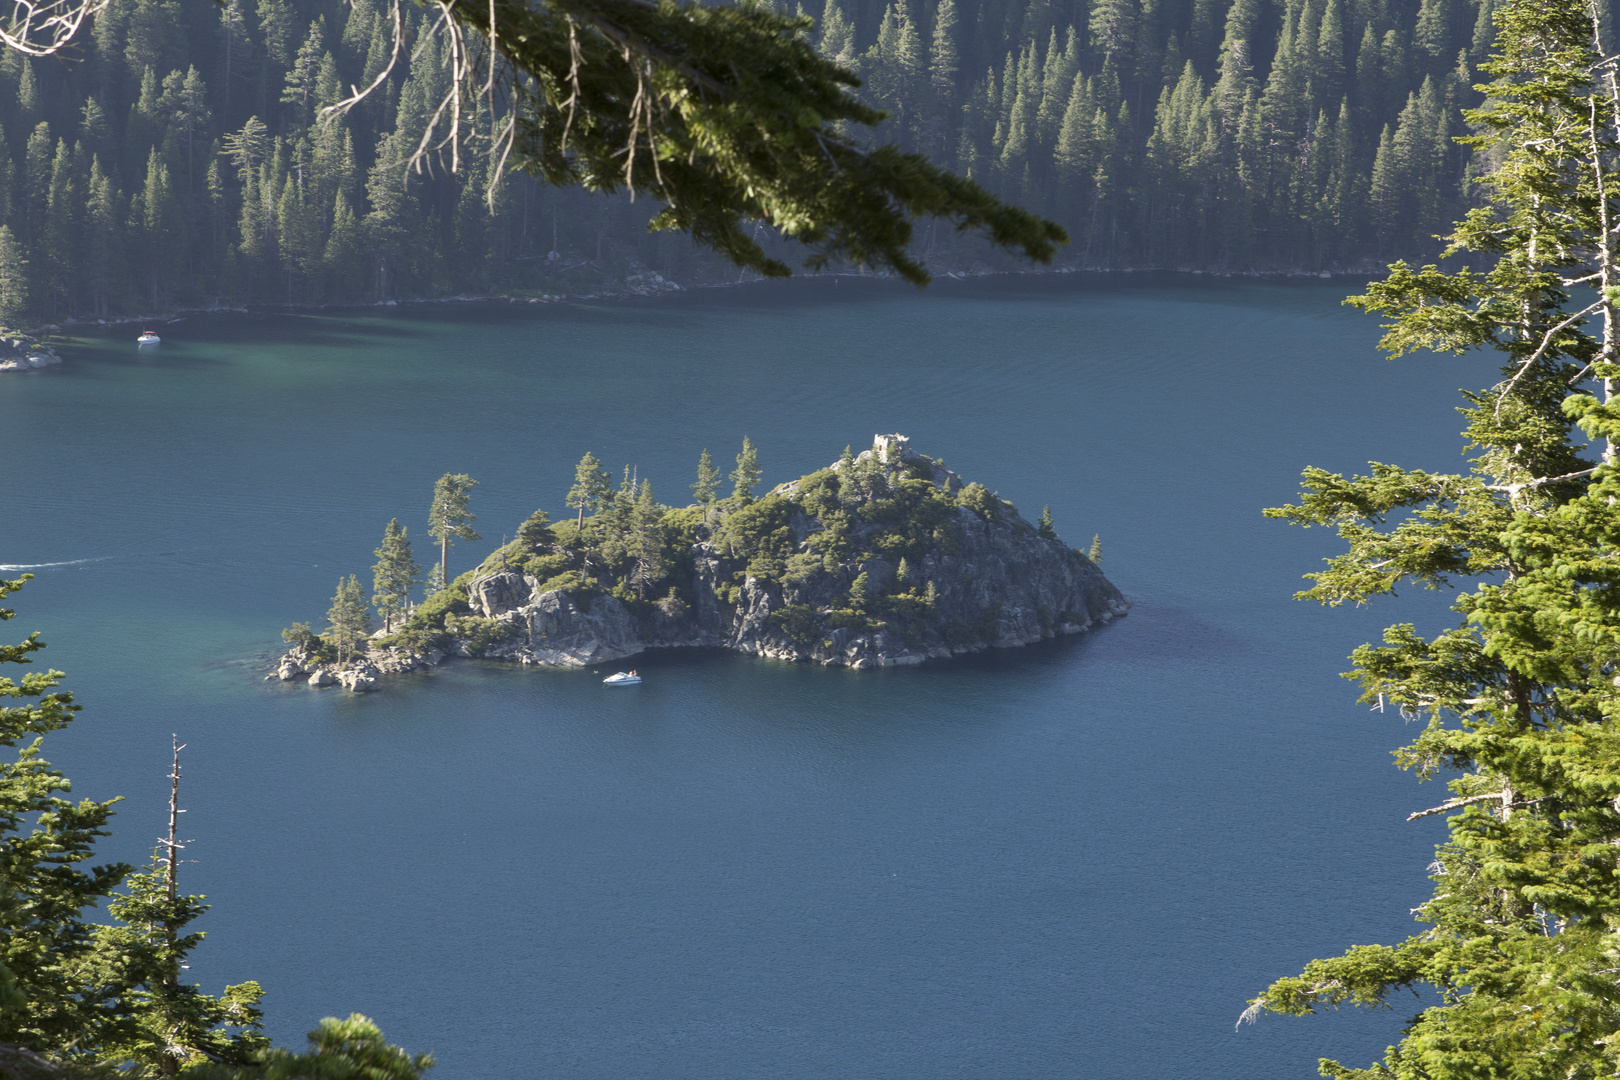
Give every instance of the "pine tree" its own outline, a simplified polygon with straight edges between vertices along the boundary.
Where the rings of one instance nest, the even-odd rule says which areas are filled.
[[[8,857],[0,862],[0,953],[0,1042],[46,1051],[80,1042],[98,1043],[105,1026],[121,1018],[117,987],[85,978],[100,969],[102,957],[84,913],[109,896],[132,867],[119,862],[87,868],[97,838],[105,835],[115,801],[68,800],[69,781],[40,756],[45,736],[68,726],[78,709],[70,692],[58,690],[63,674],[50,669],[16,680],[0,678],[0,745],[15,749],[15,759],[0,763],[0,831]],[[46,647],[36,631],[15,645],[0,645],[0,664],[29,664],[29,655]],[[16,580],[0,580],[0,601],[20,589],[31,574]],[[0,607],[0,623],[15,617],[14,610]]]
[[[1389,251],[1402,231],[1404,218],[1403,203],[1406,193],[1403,187],[1404,170],[1396,155],[1394,130],[1386,123],[1379,141],[1372,168],[1369,193],[1369,214],[1371,227],[1379,242],[1380,250]]]
[[[761,480],[762,474],[758,464],[757,452],[749,438],[744,437],[742,449],[737,458],[737,467],[730,476],[734,486],[732,498],[745,504],[754,500],[753,490]]]
[[[691,487],[696,503],[703,508],[714,502],[721,478],[709,452],[705,447],[701,454],[697,471],[697,480]]]
[[[436,482],[428,516],[430,535],[441,543],[440,571],[442,580],[447,584],[451,579],[448,573],[448,549],[452,540],[472,541],[482,539],[471,526],[477,517],[470,512],[470,494],[477,481],[465,474],[451,474],[447,473]]]
[[[664,552],[666,538],[661,524],[662,510],[654,500],[650,482],[642,480],[632,511],[630,543],[630,552],[633,562],[629,578],[639,597],[645,599],[647,592],[669,572],[669,563]]]
[[[1336,101],[1343,95],[1346,69],[1346,41],[1343,0],[1326,0],[1315,46],[1315,66],[1314,79],[1319,101],[1329,103]]]
[[[346,580],[340,578],[337,591],[327,615],[329,625],[327,635],[337,651],[339,665],[345,664],[352,660],[359,645],[369,633],[370,623],[365,596],[356,576],[350,575]]]
[[[393,619],[408,610],[410,594],[418,582],[422,568],[414,559],[406,528],[400,526],[397,519],[391,519],[386,529],[382,544],[374,553],[378,560],[374,567],[372,604],[384,621],[384,632],[392,633]]]
[[[1447,0],[1422,0],[1413,36],[1413,45],[1431,64],[1449,61],[1451,54],[1449,47],[1450,6]]]
[[[1384,318],[1388,353],[1496,351],[1483,390],[1465,395],[1463,441],[1471,455],[1469,473],[1447,474],[1374,463],[1365,477],[1307,469],[1300,503],[1267,512],[1305,525],[1336,525],[1347,546],[1301,596],[1332,606],[1393,593],[1404,584],[1455,587],[1457,624],[1430,639],[1403,622],[1352,655],[1365,703],[1394,703],[1423,729],[1395,758],[1421,778],[1445,776],[1452,796],[1410,818],[1448,814],[1449,834],[1430,869],[1434,894],[1413,913],[1430,927],[1394,946],[1361,946],[1272,984],[1248,1011],[1299,1014],[1345,1003],[1377,1008],[1409,989],[1434,988],[1383,1063],[1361,1071],[1323,1060],[1324,1076],[1443,1080],[1490,1076],[1604,1076],[1620,1063],[1611,1041],[1620,1013],[1612,979],[1614,928],[1620,917],[1620,862],[1612,852],[1620,829],[1620,753],[1615,735],[1620,692],[1613,679],[1620,629],[1612,569],[1620,544],[1613,504],[1620,495],[1615,449],[1620,437],[1620,265],[1609,225],[1618,211],[1611,87],[1593,8],[1509,0],[1496,9],[1498,41],[1486,107],[1468,112],[1471,148],[1493,151],[1482,185],[1492,204],[1457,223],[1448,249],[1482,264],[1456,273],[1398,263],[1353,303]],[[1592,297],[1572,295],[1567,282],[1592,275]]]
[[[1252,72],[1255,52],[1254,33],[1259,16],[1257,0],[1234,0],[1227,16],[1220,56],[1219,77],[1213,92],[1219,112],[1228,125],[1235,127],[1241,115],[1246,97],[1253,84]]]
[[[1090,46],[1100,62],[1112,59],[1116,70],[1124,69],[1132,56],[1136,39],[1137,0],[1099,0],[1091,9],[1089,28]]]
[[[1216,75],[1219,40],[1217,36],[1217,0],[1193,0],[1191,22],[1188,34],[1187,47],[1188,59],[1194,63],[1196,72],[1205,79],[1213,79]]]
[[[196,167],[195,147],[198,141],[206,139],[204,134],[212,118],[207,102],[207,89],[196,67],[191,65],[183,77],[176,71],[165,78],[162,109],[179,141],[186,150],[186,189],[188,194],[193,193]]]
[[[294,16],[292,7],[284,0],[256,0],[256,13],[258,24],[258,40],[262,42],[266,57],[277,68],[284,69],[293,62],[292,47],[294,28]]]
[[[851,67],[855,54],[855,29],[835,0],[827,0],[819,26],[819,37],[818,48],[822,55],[844,67]]]
[[[108,908],[117,923],[95,928],[97,944],[114,958],[116,977],[131,987],[125,998],[131,1013],[130,1022],[115,1029],[100,1054],[107,1059],[133,1061],[158,1076],[173,1076],[202,1059],[238,1066],[248,1065],[270,1046],[262,1033],[261,988],[255,981],[228,987],[219,999],[182,980],[187,960],[206,935],[186,928],[208,909],[203,897],[183,894],[179,889],[179,855],[188,843],[179,837],[180,745],[173,746],[168,838],[160,841],[145,872],[130,875]]]
[[[27,277],[28,262],[9,225],[0,224],[0,327],[20,325],[24,320],[29,304]]]
[[[325,52],[323,20],[318,19],[311,22],[307,35],[286,75],[280,101],[294,107],[293,122],[300,126],[307,126],[311,123],[316,102],[316,91],[321,69],[321,62]]]
[[[150,301],[155,306],[162,303],[170,282],[180,267],[184,248],[183,222],[178,202],[171,183],[168,166],[157,149],[149,151],[144,183],[138,197],[139,219],[133,223],[140,231],[140,245]]]
[[[1045,539],[1057,540],[1057,535],[1054,530],[1052,518],[1049,505],[1045,505],[1037,522],[1037,535]]]
[[[546,511],[537,508],[520,526],[516,538],[526,552],[533,554],[541,553],[553,546],[556,538],[552,531],[550,518]]]
[[[566,497],[566,505],[577,509],[578,515],[576,526],[577,531],[582,531],[585,512],[589,509],[598,513],[606,500],[611,497],[611,482],[610,475],[592,453],[587,452],[577,464],[575,480]]]
[[[81,234],[85,195],[82,182],[65,139],[59,140],[53,162],[42,241],[42,248],[52,254],[42,285],[53,316],[72,309],[73,293],[82,279],[84,247]]]
[[[341,188],[335,196],[331,228],[323,254],[323,263],[337,297],[351,299],[363,294],[365,283],[364,255],[360,226]]]
[[[53,141],[49,122],[41,121],[33,130],[26,143],[22,173],[22,214],[17,220],[21,240],[27,245],[32,262],[37,266],[42,265],[49,257],[49,252],[43,248],[43,228],[48,210]]]
[[[122,293],[124,285],[123,268],[125,264],[122,225],[123,215],[118,193],[112,181],[103,171],[99,158],[93,158],[89,184],[89,201],[86,224],[87,236],[87,284],[95,313],[104,316],[108,312],[111,298]]]
[[[955,103],[960,60],[956,36],[958,32],[958,18],[956,0],[940,0],[935,12],[928,60],[929,80],[935,106],[941,115],[948,115]]]
[[[21,65],[22,69],[17,92],[13,121],[17,129],[23,131],[30,131],[45,119],[39,90],[32,62],[25,59]]]

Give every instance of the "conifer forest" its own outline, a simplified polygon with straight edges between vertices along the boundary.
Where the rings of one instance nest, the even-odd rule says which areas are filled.
[[[65,54],[43,59],[0,52],[0,322],[17,325],[219,304],[359,303],[441,296],[586,291],[642,272],[703,281],[737,273],[677,232],[648,233],[649,202],[556,189],[480,154],[462,154],[459,170],[406,168],[450,82],[445,40],[428,32],[433,15],[406,5],[407,54],[357,108],[323,118],[322,111],[385,71],[394,39],[378,0],[131,0],[99,11]],[[1456,144],[1494,35],[1490,0],[830,0],[813,15],[815,47],[862,78],[861,96],[892,116],[874,136],[915,151],[1064,226],[1072,240],[1057,255],[1059,265],[1313,272],[1365,270],[1396,258],[1434,259],[1438,233],[1470,206],[1471,152]],[[980,240],[922,222],[916,249],[931,267],[962,270],[1018,266]],[[462,137],[473,139],[501,121],[486,108],[468,120]]]

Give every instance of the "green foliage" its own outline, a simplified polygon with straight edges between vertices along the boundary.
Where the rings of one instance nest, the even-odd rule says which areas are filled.
[[[1049,505],[1043,507],[1042,511],[1037,523],[1037,535],[1045,539],[1054,540],[1058,539],[1054,529]]]
[[[28,261],[8,224],[0,224],[0,327],[20,325],[29,308],[28,277]]]
[[[448,548],[453,539],[468,541],[482,539],[470,524],[477,518],[470,510],[470,494],[477,481],[465,474],[451,474],[447,473],[436,482],[428,516],[430,535],[441,543],[441,557],[440,568],[442,577],[448,580]]]
[[[299,1055],[281,1048],[269,1049],[250,1065],[207,1064],[185,1071],[186,1080],[419,1080],[434,1062],[430,1054],[411,1054],[387,1042],[379,1028],[366,1017],[353,1013],[345,1020],[326,1018],[308,1036],[310,1048]]]
[[[603,591],[596,579],[586,577],[578,570],[569,570],[542,581],[536,593],[543,593],[556,590],[565,591],[584,611],[589,611],[591,598]]]
[[[1376,463],[1361,477],[1307,469],[1301,501],[1266,513],[1306,526],[1333,526],[1346,544],[1302,595],[1328,605],[1363,602],[1407,584],[1455,588],[1459,624],[1429,639],[1399,623],[1352,656],[1364,701],[1424,724],[1395,760],[1424,779],[1446,773],[1451,797],[1414,816],[1447,813],[1450,833],[1432,868],[1434,895],[1415,912],[1430,928],[1397,947],[1361,946],[1272,984],[1247,1013],[1301,1014],[1341,1004],[1383,1007],[1393,992],[1424,984],[1438,991],[1438,1003],[1421,1010],[1382,1063],[1362,1071],[1324,1060],[1323,1075],[1401,1080],[1611,1076],[1620,1065],[1611,1037],[1620,1023],[1613,934],[1620,921],[1620,688],[1615,682],[1620,643],[1615,502],[1620,496],[1614,449],[1620,426],[1610,391],[1620,371],[1620,315],[1608,290],[1573,300],[1572,287],[1588,274],[1600,287],[1620,280],[1610,225],[1619,211],[1610,75],[1596,44],[1608,31],[1585,6],[1509,0],[1495,8],[1498,53],[1486,64],[1488,108],[1468,113],[1471,146],[1489,153],[1491,168],[1480,180],[1491,202],[1468,213],[1450,236],[1451,252],[1474,255],[1487,269],[1455,272],[1401,265],[1350,303],[1385,316],[1387,351],[1490,349],[1498,355],[1490,387],[1464,396],[1468,474],[1437,474]],[[1584,458],[1575,425],[1603,446],[1599,464]]]
[[[1102,554],[1100,542],[1100,534],[1094,534],[1093,540],[1087,553],[1087,559],[1095,566],[1100,567],[1102,560]]]
[[[555,542],[549,515],[542,509],[536,509],[519,527],[516,538],[525,553],[536,554],[547,551]]]
[[[548,554],[546,555],[537,555],[523,561],[521,568],[524,573],[534,577],[543,583],[564,572],[571,560],[567,554]]]
[[[386,630],[392,631],[393,620],[407,609],[411,592],[418,582],[421,568],[414,558],[408,537],[408,530],[401,527],[396,518],[389,521],[382,544],[374,553],[378,560],[374,567],[372,604],[383,618]]]
[[[446,617],[452,615],[471,614],[467,585],[470,581],[470,574],[459,579],[448,588],[435,592],[415,608],[407,624],[410,630],[444,630]]]
[[[743,441],[742,449],[737,458],[737,467],[730,476],[734,486],[732,499],[746,503],[752,501],[755,487],[759,484],[762,474],[758,463],[757,450],[746,436]]]
[[[958,504],[969,509],[989,523],[999,522],[1002,512],[1002,502],[981,484],[974,481],[965,485],[957,497]]]
[[[728,513],[713,534],[712,543],[729,558],[741,561],[760,570],[754,575],[776,579],[785,571],[788,558],[794,553],[789,523],[796,507],[792,501],[777,495],[768,495],[761,500],[744,505]]]
[[[566,505],[579,511],[575,530],[582,529],[586,510],[599,513],[612,492],[610,475],[592,453],[587,452],[577,465],[575,482],[566,496]]]
[[[118,988],[93,979],[102,962],[92,927],[83,920],[83,913],[109,896],[132,867],[119,863],[81,869],[93,857],[96,840],[105,835],[115,801],[71,800],[62,797],[70,790],[69,780],[41,757],[44,736],[67,727],[78,710],[69,692],[60,691],[61,671],[29,671],[16,680],[0,675],[0,745],[15,750],[15,758],[0,764],[0,832],[6,856],[0,863],[0,966],[10,977],[0,983],[0,1041],[46,1052],[78,1044],[97,1045],[109,1029],[128,1020],[128,1009],[119,999]],[[36,631],[15,645],[0,645],[0,664],[31,665],[30,655],[46,648]],[[31,574],[16,580],[0,580],[0,600],[19,589]],[[0,623],[15,617],[15,610],[0,607]]]
[[[810,647],[820,634],[821,618],[813,607],[803,604],[787,604],[773,611],[770,616],[773,623],[782,630],[789,640],[801,647]]]
[[[463,643],[469,656],[482,656],[489,647],[511,637],[515,631],[511,625],[494,619],[471,615],[464,616],[452,612],[445,614],[444,629]]]
[[[127,1021],[110,1030],[98,1057],[112,1061],[131,1060],[141,1069],[157,1075],[173,1075],[183,1067],[213,1061],[246,1065],[270,1046],[262,1033],[261,988],[253,982],[228,987],[218,999],[181,980],[181,972],[205,934],[185,929],[208,908],[202,897],[179,894],[169,886],[170,863],[165,848],[159,846],[145,872],[131,874],[108,908],[117,923],[95,929],[98,942],[111,962],[104,977],[130,988],[124,998],[131,1014]]]
[[[801,243],[811,258],[921,278],[915,218],[937,214],[925,240],[929,259],[964,267],[998,246],[1044,259],[1067,227],[1076,241],[1064,254],[1079,264],[1333,269],[1398,256],[1433,262],[1439,227],[1468,203],[1469,152],[1450,143],[1493,35],[1489,4],[1284,4],[1226,26],[1211,3],[960,10],[954,0],[832,5],[814,30],[775,9],[696,4],[666,9],[589,0],[537,10],[510,0],[463,15],[507,24],[522,87],[511,105],[463,111],[460,137],[444,143],[443,167],[405,174],[416,146],[441,142],[448,114],[426,131],[446,82],[448,44],[430,10],[407,4],[398,12],[408,48],[389,72],[391,18],[368,4],[328,10],[307,0],[270,0],[222,9],[205,42],[164,4],[119,0],[72,45],[84,62],[68,77],[45,61],[12,60],[5,81],[6,152],[0,153],[0,224],[11,231],[15,257],[0,256],[0,290],[33,321],[145,311],[157,304],[353,302],[463,293],[526,295],[600,290],[636,261],[669,275],[715,279],[725,267],[662,232],[670,226],[764,273],[782,272]],[[508,118],[522,116],[513,171],[505,176],[482,153]],[[322,107],[379,78],[374,94],[350,112],[323,115]],[[1018,200],[1057,225],[1008,208]]]
[[[358,646],[363,642],[370,630],[370,624],[366,599],[355,575],[350,575],[347,580],[341,579],[327,616],[329,624],[327,635],[337,651],[339,664],[352,659]]]
[[[295,648],[299,649],[308,650],[313,647],[315,635],[308,622],[294,622],[291,627],[284,629],[281,633],[281,637]]]
[[[691,487],[696,503],[700,506],[705,507],[714,502],[721,478],[706,447],[701,454],[697,471],[697,480]]]

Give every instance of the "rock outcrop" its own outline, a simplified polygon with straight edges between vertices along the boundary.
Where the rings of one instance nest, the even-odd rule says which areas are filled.
[[[641,599],[622,584],[608,592],[601,578],[557,588],[501,557],[466,584],[467,620],[447,622],[450,652],[531,664],[577,667],[606,663],[650,649],[695,646],[723,647],[751,655],[864,669],[909,664],[1087,631],[1126,613],[1129,604],[1088,558],[1019,515],[1011,505],[910,449],[904,436],[877,436],[871,450],[773,490],[755,504],[695,514],[682,588],[660,599]],[[380,676],[437,662],[439,657],[375,648],[364,663],[333,677],[351,690],[370,689]],[[294,651],[281,660],[280,678],[292,679],[309,669],[308,658]]]
[[[29,336],[0,328],[0,372],[29,371],[60,364],[62,360],[52,348]]]

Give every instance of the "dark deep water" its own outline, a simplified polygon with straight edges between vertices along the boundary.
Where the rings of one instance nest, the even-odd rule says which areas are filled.
[[[1397,715],[1369,714],[1338,674],[1350,649],[1400,618],[1433,630],[1444,608],[1426,595],[1359,611],[1325,611],[1289,598],[1335,541],[1261,519],[1259,508],[1290,500],[1304,464],[1352,470],[1373,459],[1446,470],[1459,466],[1455,388],[1493,381],[1479,358],[1380,359],[1375,321],[1338,306],[1346,285],[1070,276],[908,286],[821,279],[644,302],[194,318],[162,328],[164,345],[138,352],[132,327],[80,339],[61,368],[0,379],[0,570],[32,569],[6,637],[40,629],[86,711],[46,749],[86,796],[127,795],[103,855],[141,861],[162,828],[170,732],[186,741],[187,886],[215,903],[191,974],[211,992],[250,977],[264,982],[271,1033],[295,1044],[319,1016],[364,1011],[404,1046],[437,1052],[440,1078],[1303,1078],[1323,1055],[1370,1064],[1412,1010],[1232,1025],[1250,995],[1313,957],[1408,935],[1440,821],[1402,821],[1443,794],[1395,771],[1388,753],[1408,735]],[[458,574],[539,505],[560,517],[575,461],[590,448],[613,470],[632,462],[665,502],[681,502],[705,446],[727,470],[745,433],[759,445],[768,485],[805,472],[892,430],[1035,515],[1049,502],[1060,534],[1081,549],[1101,533],[1105,570],[1136,604],[1131,616],[1090,636],[919,669],[860,674],[702,653],[647,656],[639,689],[609,692],[590,674],[460,664],[364,697],[259,681],[283,625],[324,615],[338,575],[368,572],[386,521],[397,514],[424,550],[431,483],[444,471],[471,472],[483,542],[451,552]]]

